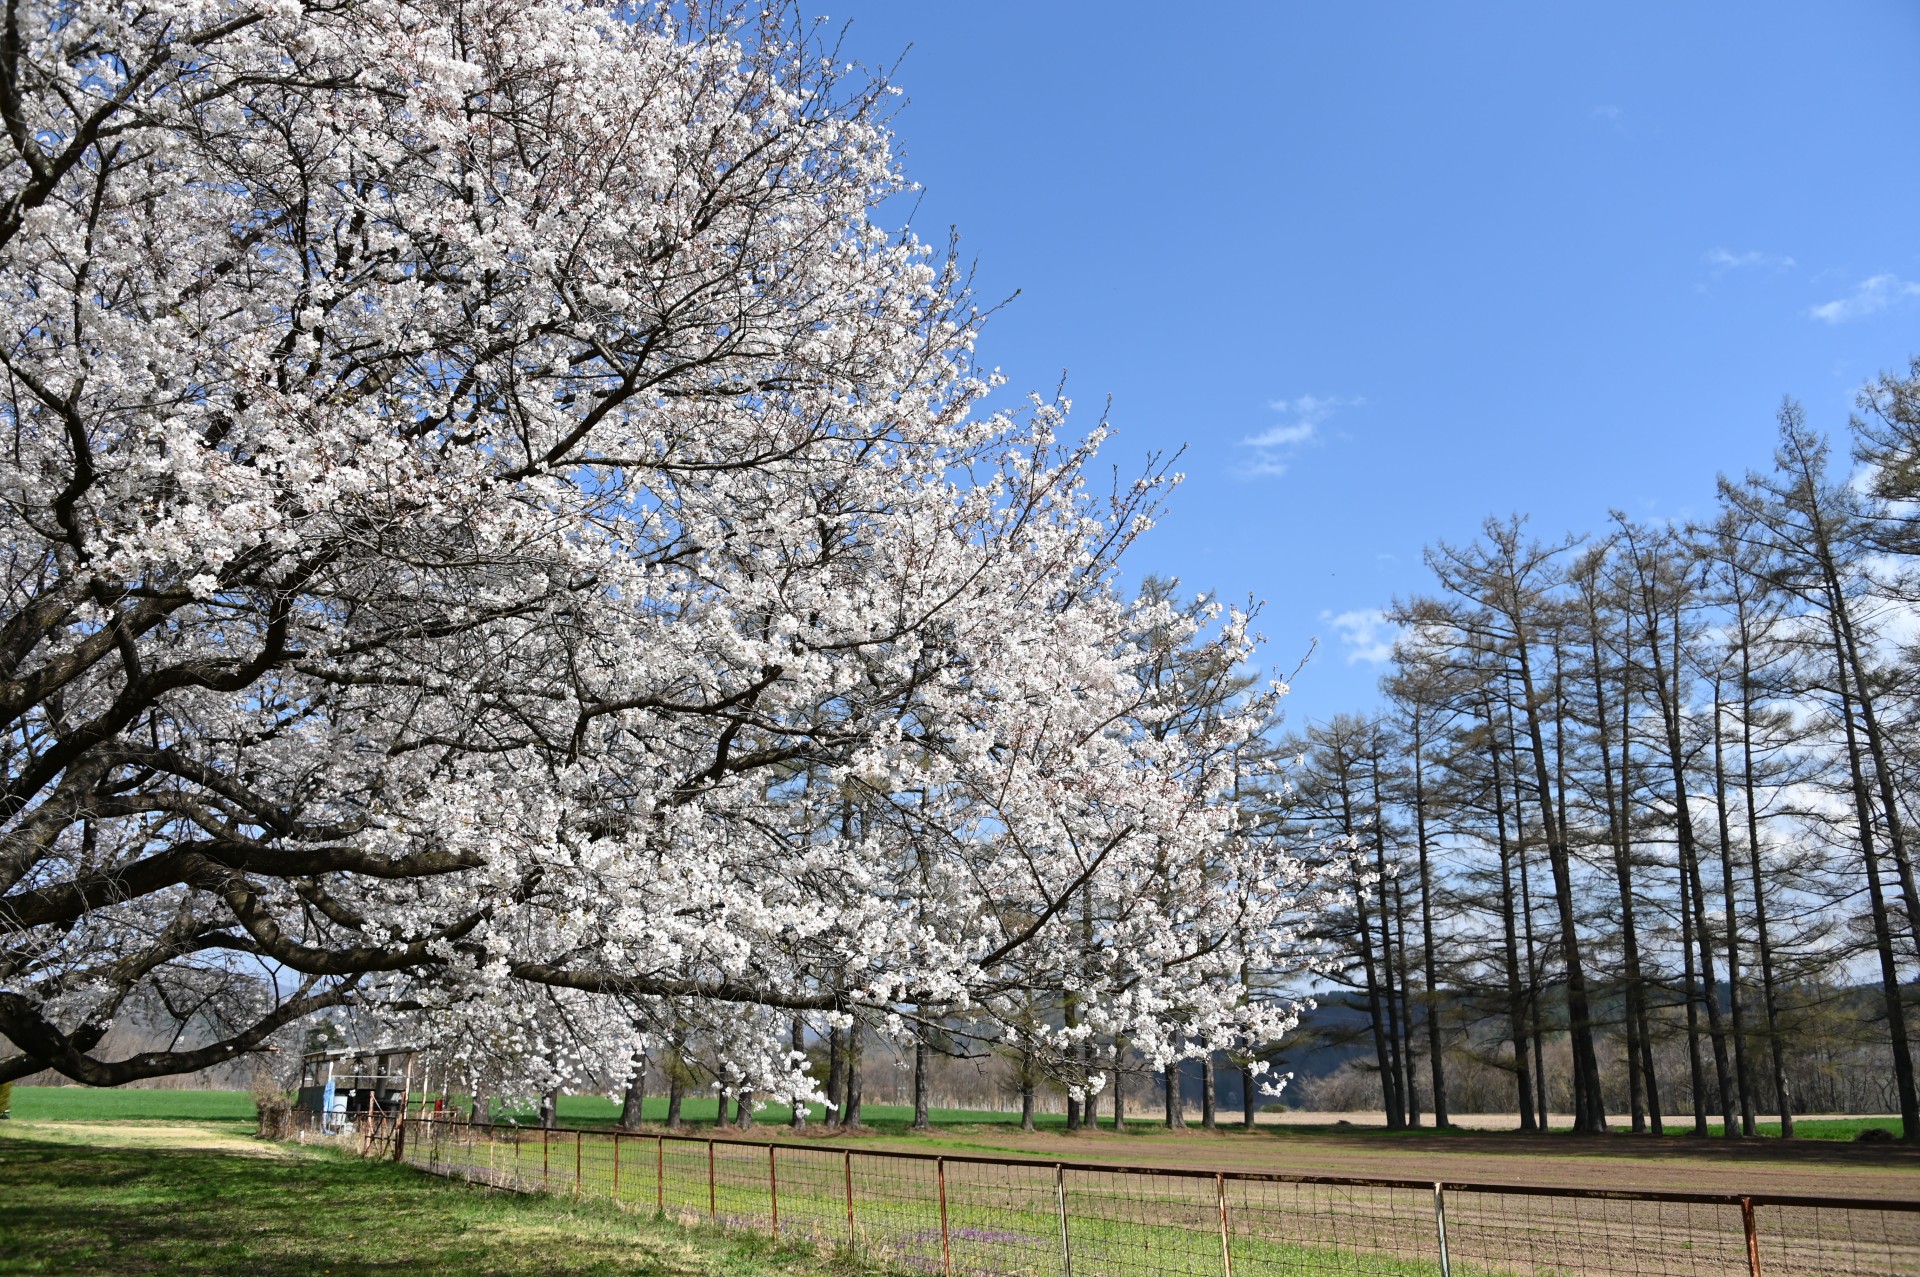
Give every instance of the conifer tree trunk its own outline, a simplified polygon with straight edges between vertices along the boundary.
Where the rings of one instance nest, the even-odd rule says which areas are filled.
[[[1777,997],[1773,955],[1767,907],[1766,877],[1762,869],[1758,807],[1755,790],[1754,751],[1752,727],[1755,705],[1751,660],[1751,637],[1747,622],[1745,596],[1738,597],[1736,618],[1740,635],[1741,674],[1740,672],[1743,807],[1747,828],[1749,866],[1753,892],[1756,935],[1761,968],[1765,1035],[1769,1046],[1775,1107],[1781,1121],[1781,1138],[1793,1138],[1793,1113],[1784,1064],[1784,1046],[1778,1028]]]
[[[1520,954],[1516,927],[1515,888],[1512,871],[1512,844],[1508,836],[1506,796],[1503,782],[1496,722],[1489,703],[1486,713],[1494,795],[1497,843],[1501,885],[1499,905],[1503,926],[1509,1036],[1512,1041],[1517,1102],[1522,1132],[1539,1130],[1534,1105],[1529,1064],[1526,1013],[1527,1002],[1520,977]]]
[[[1623,913],[1631,917],[1635,899],[1631,879],[1632,870],[1634,773],[1631,755],[1632,733],[1631,681],[1623,683],[1621,703],[1621,873]],[[1650,1132],[1655,1136],[1664,1135],[1664,1116],[1657,1069],[1653,1051],[1651,1015],[1647,995],[1648,984],[1641,966],[1636,942],[1629,996],[1637,1005],[1637,1024]],[[1631,680],[1632,660],[1630,644],[1625,654],[1623,680]]]
[[[1421,907],[1422,951],[1425,985],[1427,1043],[1435,1127],[1446,1130],[1451,1124],[1448,1112],[1438,977],[1436,971],[1433,912],[1433,878],[1431,870],[1424,760],[1424,717],[1416,710],[1411,717],[1411,763],[1414,786],[1414,809]]]
[[[1914,1070],[1906,1027],[1905,1012],[1875,836],[1874,820],[1855,725],[1849,673],[1836,625],[1834,639],[1840,657],[1837,667],[1843,724],[1873,922],[1876,950],[1880,961],[1884,1010],[1887,1020],[1894,1067],[1896,1091],[1902,1114],[1904,1140],[1920,1140],[1920,1103],[1916,1099]]]
[[[1701,1048],[1699,1018],[1699,999],[1694,938],[1694,912],[1691,899],[1690,876],[1686,871],[1684,853],[1681,854],[1678,879],[1681,934],[1689,1058],[1695,1136],[1708,1135],[1707,1088]]]
[[[1726,936],[1729,1015],[1740,1115],[1739,1134],[1750,1138],[1756,1133],[1752,1078],[1748,1059],[1743,1014],[1738,920],[1739,914],[1734,875],[1734,862],[1725,765],[1720,673],[1716,672],[1714,680],[1713,729],[1713,759],[1716,813],[1720,847],[1721,884]],[[1728,1138],[1735,1135],[1734,1123],[1728,1121],[1724,1133]]]
[[[1401,995],[1399,999],[1401,1036],[1398,1054],[1407,1121],[1409,1128],[1418,1128],[1420,1124],[1420,1109],[1417,1093],[1414,1043],[1415,1031],[1413,1016],[1414,998],[1407,940],[1407,910],[1402,881],[1396,876],[1393,888],[1398,951],[1398,970]]]
[[[1533,921],[1533,898],[1529,883],[1529,861],[1516,803],[1516,851],[1520,874],[1520,902],[1526,961],[1526,1000],[1531,1050],[1533,1059],[1534,1102],[1538,1129],[1548,1131],[1550,1123],[1543,1049],[1542,998],[1540,966],[1536,959],[1536,945]]]
[[[1537,707],[1541,703],[1534,682],[1525,634],[1516,646],[1534,773],[1551,868],[1565,972],[1570,1044],[1572,1049],[1574,1130],[1583,1134],[1605,1131],[1606,1115],[1600,1084],[1591,1013],[1572,889],[1570,859],[1564,828],[1556,818]]]
[[[1642,1052],[1645,1027],[1645,995],[1636,922],[1625,792],[1628,742],[1626,731],[1628,720],[1623,712],[1620,785],[1617,792],[1611,747],[1606,672],[1601,649],[1602,621],[1597,602],[1590,592],[1586,597],[1589,655],[1597,748],[1602,780],[1602,792],[1619,901],[1625,984],[1624,1028],[1631,1130],[1637,1134],[1647,1131]],[[1628,699],[1623,686],[1621,703],[1625,711]]]
[[[1392,888],[1385,854],[1384,813],[1380,790],[1381,757],[1376,752],[1369,762],[1373,789],[1373,836],[1380,916],[1380,947],[1381,1001],[1386,1019],[1381,1031],[1385,1049],[1382,1080],[1386,1118],[1389,1129],[1399,1129],[1407,1125],[1400,1021],[1397,1011],[1397,985],[1394,956]]]

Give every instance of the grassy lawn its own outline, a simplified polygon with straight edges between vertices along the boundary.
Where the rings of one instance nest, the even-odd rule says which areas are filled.
[[[371,1277],[375,1274],[430,1273],[459,1277],[609,1277],[618,1274],[730,1275],[848,1273],[812,1248],[781,1248],[752,1235],[727,1236],[658,1222],[601,1204],[509,1195],[428,1177],[408,1168],[316,1151],[258,1145],[220,1122],[133,1126],[16,1122],[0,1127],[0,1274],[243,1274],[247,1277]]]
[[[82,1087],[15,1087],[12,1103],[14,1118],[25,1121],[253,1121],[254,1109],[249,1093],[238,1091],[102,1090]],[[964,1147],[1019,1148],[1018,1115],[987,1110],[935,1109],[931,1115],[934,1125],[951,1134],[975,1136]],[[1397,1132],[1378,1127],[1338,1124],[1338,1114],[1328,1114],[1326,1123],[1298,1123],[1283,1127],[1262,1125],[1255,1135],[1279,1137],[1328,1133],[1393,1140],[1407,1134],[1479,1137],[1490,1133],[1473,1130]],[[1796,1139],[1853,1141],[1862,1129],[1874,1127],[1899,1135],[1898,1118],[1853,1118],[1845,1119],[1799,1119],[1795,1125]],[[620,1106],[602,1095],[561,1096],[557,1111],[562,1126],[610,1127],[617,1121]],[[913,1113],[908,1106],[863,1105],[863,1122],[876,1133],[907,1136]],[[683,1117],[691,1127],[711,1126],[716,1112],[712,1097],[689,1097],[683,1104]],[[758,1125],[782,1126],[791,1113],[787,1105],[770,1105],[755,1114]],[[1156,1121],[1129,1121],[1127,1134],[1145,1137],[1165,1134]],[[665,1097],[650,1097],[645,1104],[646,1121],[665,1122]],[[1064,1133],[1064,1115],[1038,1115],[1037,1124],[1042,1132]],[[1669,1118],[1669,1135],[1684,1139],[1691,1130],[1690,1119]],[[537,1118],[532,1108],[500,1114],[531,1125]],[[1758,1123],[1760,1138],[1778,1138],[1778,1121]],[[817,1127],[823,1118],[820,1106],[814,1105],[809,1120]],[[1242,1135],[1236,1125],[1221,1135]],[[1716,1138],[1722,1127],[1716,1122],[1710,1128]],[[1109,1120],[1100,1126],[1111,1135]]]
[[[14,1120],[33,1121],[223,1120],[252,1122],[256,1113],[250,1094],[242,1091],[207,1091],[15,1086],[11,1099]]]

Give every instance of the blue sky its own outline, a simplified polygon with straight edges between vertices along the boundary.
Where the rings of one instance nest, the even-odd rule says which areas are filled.
[[[1185,447],[1185,484],[1133,563],[1227,595],[1264,599],[1270,662],[1287,668],[1320,637],[1288,712],[1294,723],[1373,703],[1380,641],[1366,614],[1428,584],[1419,557],[1432,539],[1467,540],[1487,514],[1529,513],[1540,535],[1598,528],[1615,505],[1639,517],[1684,517],[1710,508],[1715,474],[1766,464],[1779,399],[1792,393],[1824,427],[1842,427],[1861,382],[1920,353],[1919,5],[1888,3],[1669,5],[1332,5],[932,4],[828,3],[848,57],[897,70],[908,101],[895,122],[909,175],[925,187],[914,226],[931,241],[957,226],[985,296],[1022,295],[989,324],[982,353],[1022,390],[1050,393],[1063,372],[1083,425],[1112,397],[1110,459],[1131,470],[1147,452]]]

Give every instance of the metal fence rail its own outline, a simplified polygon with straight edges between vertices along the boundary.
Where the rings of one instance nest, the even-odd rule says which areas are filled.
[[[765,1232],[793,1241],[848,1248],[904,1272],[1018,1277],[1260,1277],[1270,1274],[1370,1277],[1583,1277],[1622,1274],[1752,1277],[1920,1277],[1920,1203],[1792,1196],[1587,1190],[1414,1180],[1209,1171],[853,1149],[828,1145],[686,1135],[475,1125],[455,1117],[364,1118],[349,1132],[304,1126],[300,1138],[327,1139],[369,1156],[390,1157],[434,1173],[505,1188],[608,1201],[686,1223]]]

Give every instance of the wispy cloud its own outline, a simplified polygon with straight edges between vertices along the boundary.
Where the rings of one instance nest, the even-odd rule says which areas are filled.
[[[1592,107],[1590,113],[1592,118],[1618,124],[1625,120],[1625,112],[1620,106],[1609,104],[1601,104]]]
[[[1240,446],[1251,450],[1251,458],[1241,469],[1247,477],[1273,477],[1286,474],[1296,450],[1320,439],[1320,428],[1338,409],[1360,405],[1365,401],[1358,397],[1302,395],[1296,398],[1269,400],[1268,409],[1284,419],[1239,441]]]
[[[1882,312],[1920,298],[1920,284],[1903,280],[1891,274],[1879,274],[1864,280],[1848,295],[1811,308],[1809,316],[1832,325]]]
[[[1399,627],[1391,624],[1383,611],[1377,608],[1352,610],[1336,614],[1322,611],[1321,618],[1335,629],[1342,644],[1348,649],[1345,659],[1347,664],[1365,663],[1375,665],[1383,664],[1391,659],[1395,642],[1399,635]]]
[[[1793,268],[1796,264],[1794,259],[1790,256],[1759,251],[1733,252],[1717,245],[1704,254],[1704,259],[1716,276],[1733,271],[1758,269],[1785,270]]]

